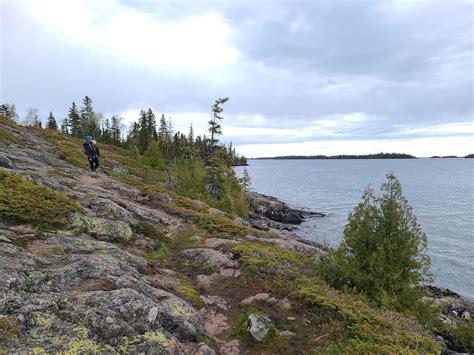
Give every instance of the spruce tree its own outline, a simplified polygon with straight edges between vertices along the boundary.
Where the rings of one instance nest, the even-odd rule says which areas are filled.
[[[143,153],[147,148],[151,140],[150,137],[150,131],[148,125],[148,120],[146,112],[143,110],[140,111],[139,125],[140,127],[138,137],[138,147],[141,153]]]
[[[164,139],[168,137],[168,126],[164,115],[163,113],[160,119],[160,125],[158,131],[158,136],[162,139]]]
[[[72,104],[69,110],[67,123],[70,125],[70,134],[75,137],[81,137],[82,135],[82,131],[81,118],[80,116],[76,105],[73,101]]]
[[[56,121],[53,115],[52,111],[50,111],[47,121],[47,128],[54,130],[57,130],[58,128],[57,122]]]
[[[92,104],[92,99],[86,95],[83,100],[83,106],[81,109],[81,116],[80,114],[81,122],[82,134],[87,135],[93,135],[98,132],[95,112],[94,112]]]
[[[111,130],[110,139],[111,137],[111,142],[113,145],[120,146],[121,140],[121,134],[120,123],[121,119],[117,115],[113,115],[111,119],[111,127],[110,132]]]
[[[155,141],[158,137],[156,126],[156,120],[155,115],[152,110],[153,109],[149,108],[146,113],[147,120],[147,124],[149,132],[150,138],[155,139]]]

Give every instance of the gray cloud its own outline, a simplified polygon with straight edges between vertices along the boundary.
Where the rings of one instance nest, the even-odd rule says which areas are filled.
[[[29,106],[38,107],[45,117],[50,109],[62,118],[73,99],[78,103],[85,94],[93,97],[97,111],[112,113],[151,106],[172,116],[195,112],[204,117],[216,97],[231,96],[225,112],[224,133],[237,144],[303,142],[330,140],[383,139],[473,135],[468,123],[473,121],[473,3],[469,1],[410,2],[406,1],[228,2],[180,2],[110,1],[110,14],[102,8],[95,13],[94,23],[102,24],[127,11],[148,16],[155,23],[176,23],[192,16],[215,14],[221,17],[230,30],[226,43],[241,53],[237,59],[226,64],[192,70],[155,65],[146,65],[130,56],[131,49],[124,46],[120,52],[104,52],[96,44],[88,46],[65,35],[50,26],[47,20],[33,16],[19,2],[7,1],[1,3],[1,74],[0,98],[2,102],[15,102],[22,114]],[[143,55],[166,55],[151,41],[143,44]],[[365,118],[356,124],[349,124],[340,118],[360,113]],[[255,128],[260,128],[263,133],[259,135]],[[265,129],[274,129],[270,135]]]

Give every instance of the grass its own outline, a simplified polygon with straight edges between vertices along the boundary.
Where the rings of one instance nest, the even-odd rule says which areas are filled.
[[[68,215],[72,212],[81,210],[81,208],[67,196],[61,193],[44,186],[36,184],[17,175],[10,173],[3,169],[0,169],[0,218],[16,224],[27,224],[45,229],[63,228],[68,226]]]
[[[4,142],[16,144],[21,144],[21,140],[16,136],[15,131],[16,127],[15,123],[8,119],[4,117],[0,116],[0,142]]]

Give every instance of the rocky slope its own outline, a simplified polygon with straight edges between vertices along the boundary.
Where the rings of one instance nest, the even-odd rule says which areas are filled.
[[[266,232],[252,227],[249,222],[227,215],[200,202],[183,198],[152,182],[147,172],[141,176],[125,150],[103,146],[104,162],[98,174],[80,168],[88,163],[82,159],[80,141],[49,132],[19,127],[0,117],[0,292],[0,352],[13,353],[146,353],[207,354],[341,352],[359,351],[416,352],[437,351],[440,347],[432,335],[412,320],[395,313],[371,309],[365,301],[329,288],[317,275],[318,261],[327,252],[317,246],[286,237],[272,228]]]

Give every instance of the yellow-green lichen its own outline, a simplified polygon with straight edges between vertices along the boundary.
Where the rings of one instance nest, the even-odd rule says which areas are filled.
[[[166,336],[166,335],[161,332],[157,331],[153,331],[155,332],[147,332],[142,336],[147,340],[158,341],[163,347],[167,347],[170,345],[170,341]]]

